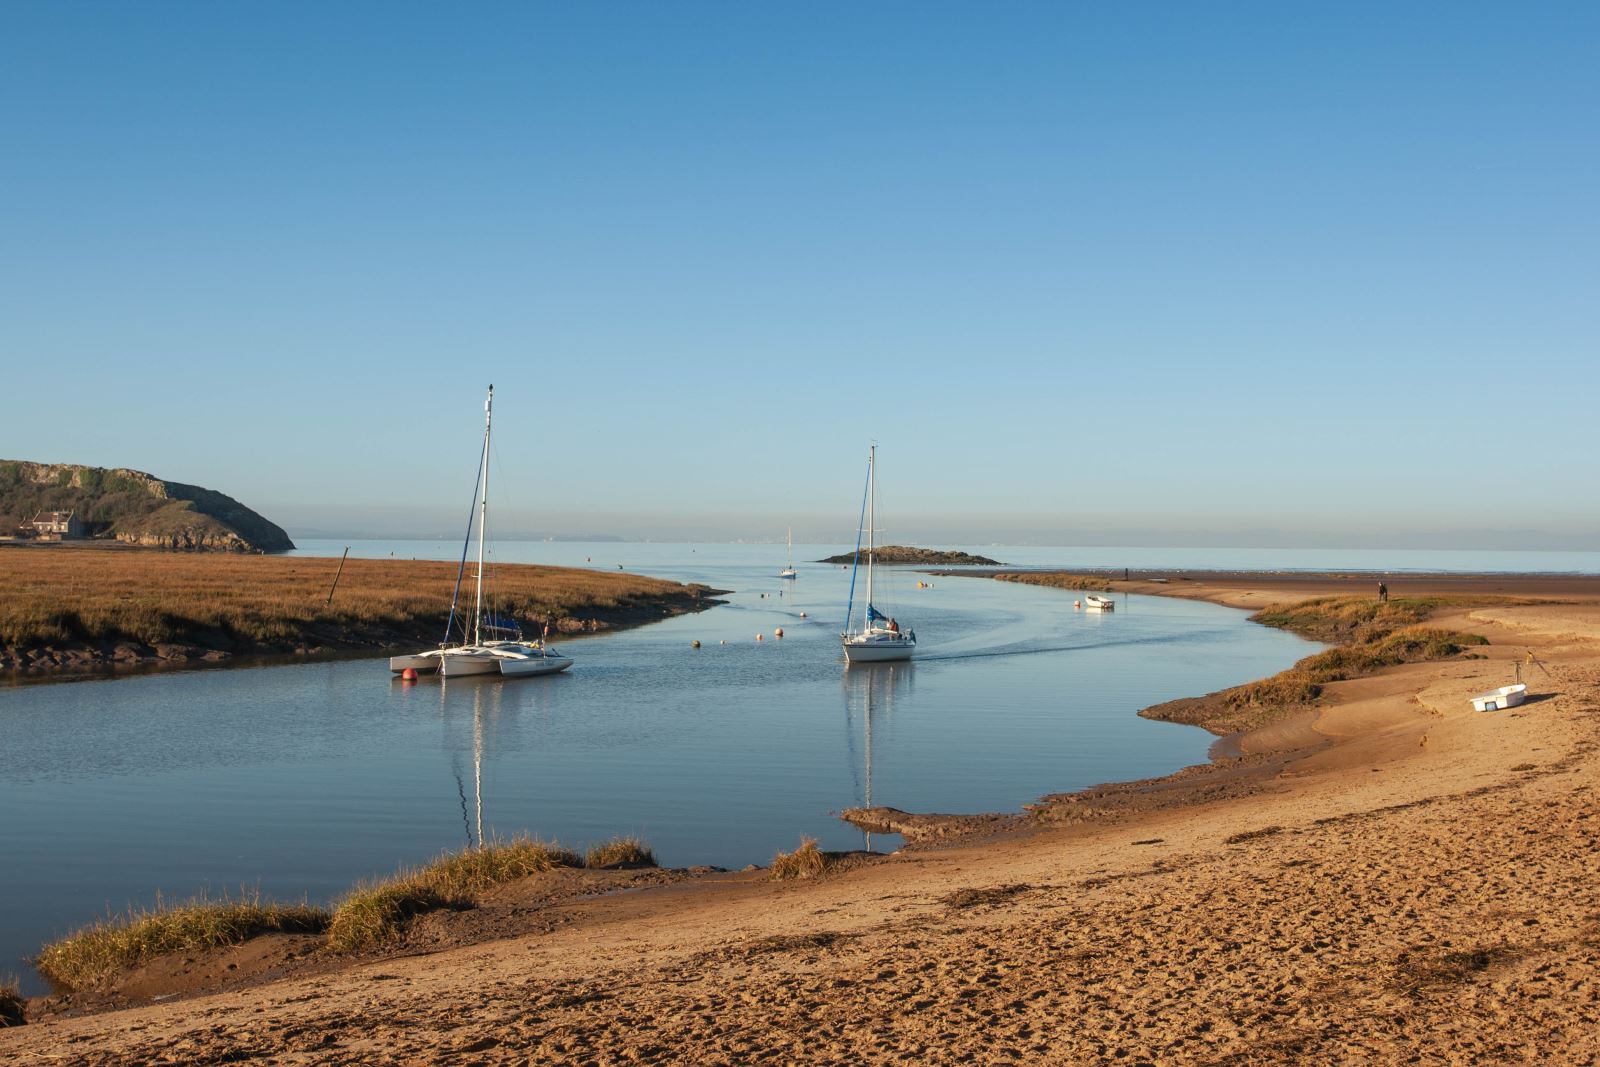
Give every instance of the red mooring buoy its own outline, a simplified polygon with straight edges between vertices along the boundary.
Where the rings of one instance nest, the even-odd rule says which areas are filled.
[[[417,681],[418,677],[417,672],[412,668],[405,668],[401,675],[403,681],[413,683]]]

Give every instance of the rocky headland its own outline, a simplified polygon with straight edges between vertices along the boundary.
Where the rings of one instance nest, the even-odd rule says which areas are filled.
[[[135,470],[0,459],[0,534],[34,536],[33,519],[42,512],[70,512],[81,527],[76,536],[170,550],[250,552],[280,552],[295,548],[284,529],[225,494],[207,488],[169,481]]]

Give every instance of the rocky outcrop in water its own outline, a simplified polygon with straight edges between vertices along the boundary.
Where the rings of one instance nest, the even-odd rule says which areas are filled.
[[[959,551],[900,546],[885,546],[876,549],[873,554],[875,563],[881,564],[952,565],[998,565],[998,561],[985,557]],[[818,561],[827,564],[851,564],[855,558],[855,553],[846,553]],[[866,562],[867,550],[861,549],[861,561]]]

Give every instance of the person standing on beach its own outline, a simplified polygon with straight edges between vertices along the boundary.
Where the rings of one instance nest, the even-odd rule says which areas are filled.
[[[1378,584],[1378,600],[1381,602],[1387,602],[1388,594],[1387,585],[1381,581]]]

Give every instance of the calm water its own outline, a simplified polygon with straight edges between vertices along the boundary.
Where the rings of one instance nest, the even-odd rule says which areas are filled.
[[[831,848],[861,847],[864,838],[830,813],[869,800],[914,811],[1013,810],[1047,792],[1166,772],[1204,759],[1210,737],[1199,730],[1137,719],[1138,707],[1270,674],[1311,650],[1299,639],[1248,624],[1242,612],[1159,598],[1127,598],[1113,616],[1075,612],[1068,594],[971,578],[940,578],[923,590],[909,571],[890,576],[880,602],[920,634],[917,663],[846,671],[836,642],[849,572],[805,563],[796,583],[779,582],[783,546],[514,545],[500,559],[545,557],[695,580],[734,590],[726,606],[629,632],[561,644],[578,659],[571,673],[549,679],[395,683],[380,660],[150,675],[119,680],[0,689],[0,974],[25,971],[20,957],[110,908],[251,885],[271,896],[328,900],[360,879],[467,844],[478,836],[527,831],[581,847],[619,832],[643,835],[667,865],[764,863],[809,833]],[[365,555],[440,555],[409,543],[360,546]]]

